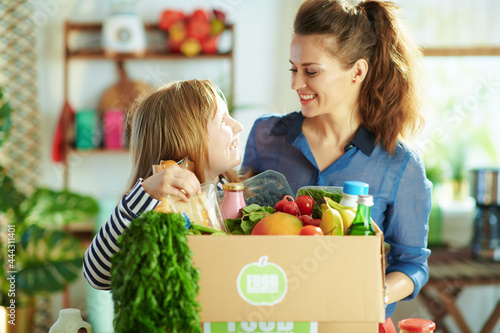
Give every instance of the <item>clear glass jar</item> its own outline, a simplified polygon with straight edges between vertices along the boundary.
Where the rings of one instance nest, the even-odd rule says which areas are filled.
[[[432,321],[424,319],[416,318],[411,318],[407,319],[404,319],[398,322],[398,327],[401,333],[423,332],[426,333],[433,333],[437,325]]]
[[[223,185],[224,194],[221,203],[221,212],[224,220],[237,218],[242,208],[247,207],[244,199],[243,190],[245,189],[245,185],[241,183],[227,183]]]

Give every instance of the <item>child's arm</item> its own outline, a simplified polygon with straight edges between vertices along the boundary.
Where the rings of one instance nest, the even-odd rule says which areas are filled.
[[[118,238],[135,218],[142,212],[154,209],[161,202],[148,195],[142,186],[142,180],[139,180],[129,193],[122,197],[121,201],[105,224],[101,228],[86,251],[84,257],[83,271],[85,277],[91,286],[97,289],[106,290],[110,289],[110,278],[111,258],[119,249],[117,242]]]
[[[160,202],[159,198],[163,198],[170,194],[180,197],[187,201],[189,196],[195,195],[202,191],[198,180],[191,171],[190,171],[175,166],[164,170],[144,180],[139,180],[129,193],[124,196],[107,222],[103,225],[85,253],[83,269],[85,277],[90,285],[97,289],[106,290],[110,290],[110,278],[111,258],[119,249],[117,242],[118,238],[135,218],[141,213],[154,209]],[[186,194],[182,193],[180,189],[184,190]]]

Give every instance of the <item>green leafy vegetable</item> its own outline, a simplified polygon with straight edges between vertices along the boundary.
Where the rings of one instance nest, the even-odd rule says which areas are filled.
[[[213,234],[226,234],[225,232],[206,226],[200,224],[194,223],[193,223],[188,230],[188,234],[190,235],[194,235]]]
[[[247,206],[242,209],[242,215],[240,218],[232,219],[226,219],[225,222],[229,232],[234,235],[249,235],[255,226],[260,220],[266,216],[275,212],[274,208],[267,206],[260,206],[256,204],[252,204]]]
[[[306,189],[300,189],[296,196],[304,195],[308,195],[313,199],[315,203],[313,207],[312,216],[314,218],[321,218],[321,210],[319,204],[323,202],[323,197],[328,197],[332,199],[337,202],[340,202],[342,198],[342,192],[339,190],[326,191],[322,189],[314,189],[308,188]]]
[[[112,257],[111,278],[111,284],[115,315],[114,324],[115,332],[146,332],[151,333],[162,332],[202,332],[200,323],[199,312],[202,306],[195,300],[199,291],[198,283],[200,276],[199,270],[194,267],[191,259],[192,253],[187,243],[187,235],[188,231],[185,227],[185,220],[180,214],[174,213],[167,214],[151,211],[135,219],[120,237],[118,243],[120,250]]]

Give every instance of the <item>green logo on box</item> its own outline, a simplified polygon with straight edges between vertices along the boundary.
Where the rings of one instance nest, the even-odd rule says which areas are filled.
[[[204,325],[204,333],[246,333],[248,332],[259,333],[265,332],[268,333],[317,333],[318,331],[317,322],[222,322],[210,323],[206,322]]]
[[[270,306],[278,303],[285,297],[287,290],[287,278],[283,269],[279,266],[273,263],[268,263],[268,256],[262,256],[257,262],[249,264],[243,267],[238,276],[237,281],[237,288],[240,295],[244,300],[253,305],[266,305]]]

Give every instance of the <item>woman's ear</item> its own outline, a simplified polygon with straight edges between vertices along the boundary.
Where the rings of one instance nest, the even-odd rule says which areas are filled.
[[[365,78],[367,74],[368,68],[368,64],[366,60],[364,59],[360,59],[355,62],[351,69],[352,73],[352,77],[353,83],[361,83]]]

